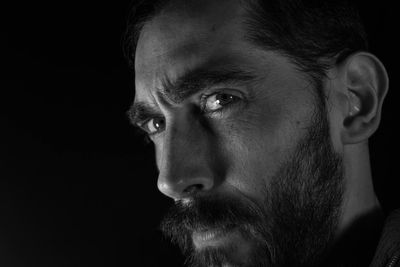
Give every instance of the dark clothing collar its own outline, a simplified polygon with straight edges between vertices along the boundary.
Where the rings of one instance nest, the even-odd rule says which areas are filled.
[[[387,217],[376,251],[375,255],[369,267],[400,267],[400,209],[394,211]]]

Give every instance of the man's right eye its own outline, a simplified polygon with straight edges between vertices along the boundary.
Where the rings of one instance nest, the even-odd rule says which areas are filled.
[[[143,123],[140,127],[150,135],[153,135],[158,133],[164,130],[165,128],[165,119],[163,118],[152,118]]]

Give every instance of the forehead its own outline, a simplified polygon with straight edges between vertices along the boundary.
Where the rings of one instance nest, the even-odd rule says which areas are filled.
[[[136,50],[135,61],[136,93],[139,98],[143,88],[156,88],[160,86],[160,77],[167,77],[173,80],[185,71],[217,58],[224,58],[243,57],[243,51],[245,44],[243,36],[243,25],[242,21],[244,10],[239,0],[222,0],[216,1],[205,0],[189,1],[175,1],[162,12],[144,26],[140,35]]]

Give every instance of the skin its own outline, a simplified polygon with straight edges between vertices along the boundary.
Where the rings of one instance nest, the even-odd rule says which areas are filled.
[[[189,201],[192,188],[199,193],[215,195],[231,194],[240,199],[248,199],[260,204],[265,197],[262,188],[267,187],[280,166],[306,133],[315,105],[312,86],[304,73],[299,72],[289,60],[276,52],[261,50],[244,40],[245,29],[240,20],[244,13],[243,7],[235,0],[218,1],[186,1],[184,5],[177,1],[143,27],[138,43],[135,60],[135,81],[136,89],[135,102],[144,102],[154,107],[165,119],[166,127],[151,137],[155,145],[157,166],[159,170],[158,187],[161,192],[176,201]],[[385,69],[377,58],[365,52],[351,54],[341,65],[331,67],[324,83],[331,144],[335,152],[342,157],[344,172],[344,190],[338,225],[335,234],[335,242],[339,242],[359,219],[381,208],[373,189],[368,150],[368,139],[378,127],[383,101],[388,88],[388,79]],[[201,104],[202,92],[196,93],[178,104],[160,94],[164,77],[174,81],[187,71],[200,66],[215,70],[227,68],[235,65],[247,69],[257,74],[258,80],[252,83],[241,85],[218,86],[207,89],[208,94],[222,89],[242,99],[220,112],[201,114],[195,111]],[[225,243],[238,243],[235,255],[241,257],[248,255],[253,245],[239,235],[234,234],[218,240],[213,246],[220,246]],[[195,242],[197,249],[213,245],[209,243]],[[370,225],[365,231],[373,230],[376,225]]]

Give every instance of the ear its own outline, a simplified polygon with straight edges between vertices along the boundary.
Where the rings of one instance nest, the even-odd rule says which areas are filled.
[[[343,126],[341,136],[343,144],[353,144],[362,142],[368,139],[376,130],[379,126],[383,102],[388,90],[388,86],[389,82],[386,70],[381,62],[372,54],[365,52],[358,52],[347,57],[343,63],[339,67],[342,80],[344,82],[347,105],[347,111],[343,121]]]

